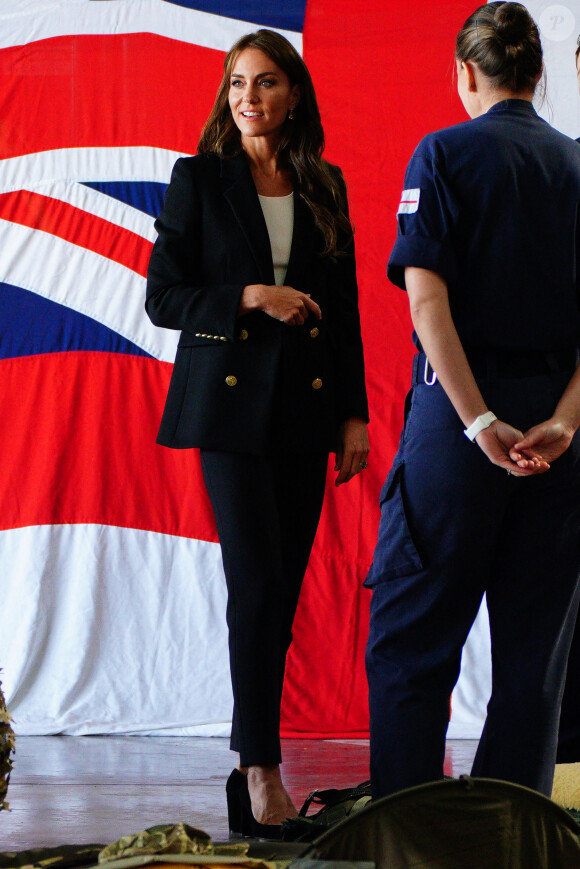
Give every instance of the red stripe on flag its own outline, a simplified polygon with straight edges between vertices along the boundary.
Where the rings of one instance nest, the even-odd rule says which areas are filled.
[[[143,237],[83,210],[62,201],[36,193],[23,190],[0,194],[0,218],[22,225],[49,233],[111,259],[145,277],[153,243]]]
[[[209,541],[217,540],[211,507],[205,491],[197,450],[170,450],[154,444],[171,370],[170,364],[135,356],[97,352],[62,352],[0,361],[0,402],[4,423],[0,428],[0,516],[2,529],[34,525],[72,523],[97,523],[148,530]]]
[[[223,70],[223,53],[151,34],[140,33],[125,35],[82,35],[56,37],[0,50],[0,158],[53,149],[89,146],[153,146],[191,153],[195,152],[200,129],[210,111]]]

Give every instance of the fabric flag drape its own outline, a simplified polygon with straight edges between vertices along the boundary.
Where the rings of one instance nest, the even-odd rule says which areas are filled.
[[[283,730],[286,735],[362,736],[368,728],[364,663],[369,593],[360,587],[371,560],[378,519],[378,493],[396,447],[413,351],[405,296],[388,285],[385,273],[406,162],[419,138],[429,130],[463,119],[450,77],[454,32],[472,8],[463,0],[450,0],[442,11],[424,0],[406,6],[377,0],[284,0],[109,0],[0,0],[0,456],[0,659],[6,696],[20,734],[122,732],[225,735],[229,730],[231,700],[228,675],[224,584],[214,523],[195,451],[172,451],[154,444],[178,336],[150,325],[143,308],[146,266],[155,235],[153,225],[176,157],[192,153],[220,82],[224,52],[241,35],[262,25],[279,29],[303,52],[318,93],[327,140],[327,158],[344,168],[356,232],[362,319],[372,419],[369,469],[338,491],[329,472],[327,498],[298,613],[283,699]]]

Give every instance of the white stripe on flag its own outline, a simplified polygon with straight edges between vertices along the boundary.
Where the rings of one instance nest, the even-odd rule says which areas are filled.
[[[243,35],[261,26],[258,22],[243,21],[192,9],[159,0],[117,0],[113,2],[89,2],[82,0],[43,0],[29,1],[0,0],[0,49],[60,36],[83,35],[111,35],[137,33],[151,33],[172,39],[225,52]],[[302,53],[302,35],[293,31],[278,30]],[[21,6],[14,12],[15,5]]]
[[[486,714],[486,707],[491,691],[491,656],[489,620],[485,597],[462,651],[460,676],[453,692],[451,703],[451,717],[447,737],[455,739],[476,739],[480,737]]]
[[[115,225],[128,230],[152,242],[156,240],[157,234],[154,228],[154,218],[140,210],[99,191],[75,182],[48,182],[36,186],[26,185],[23,189],[61,201],[101,218]]]
[[[145,279],[130,269],[92,251],[69,242],[51,234],[0,219],[0,281],[22,287],[91,317],[136,344],[154,357],[163,361],[173,362],[179,335],[177,331],[154,327],[145,313]]]
[[[153,181],[169,183],[173,165],[180,156],[188,156],[181,152],[144,146],[97,147],[58,149],[29,154],[0,160],[0,192],[22,189],[30,189],[41,183],[67,181],[95,182],[104,181]]]
[[[137,732],[224,736],[229,734],[232,702],[228,665],[227,634],[225,618],[226,594],[219,544],[134,529],[95,524],[33,526],[0,532],[0,563],[9,566],[10,582],[3,583],[3,605],[0,614],[0,655],[3,686],[19,735],[64,733],[75,734]]]

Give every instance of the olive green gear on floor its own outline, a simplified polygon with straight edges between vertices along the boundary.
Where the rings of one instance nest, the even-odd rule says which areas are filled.
[[[11,756],[14,750],[14,732],[11,726],[11,719],[6,708],[4,696],[1,689],[1,681],[0,684],[0,811],[9,807],[6,801],[6,797],[12,766]]]

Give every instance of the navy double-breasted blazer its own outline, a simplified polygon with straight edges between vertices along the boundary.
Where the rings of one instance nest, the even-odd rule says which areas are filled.
[[[294,230],[285,284],[310,294],[323,310],[321,322],[310,316],[303,326],[288,326],[257,310],[238,317],[241,294],[246,284],[275,284],[269,235],[245,155],[223,160],[210,154],[178,159],[156,227],[158,235],[149,264],[146,309],[154,325],[182,330],[157,443],[176,448],[196,447],[259,454],[270,446],[273,428],[282,447],[301,452],[335,449],[337,426],[348,417],[368,417],[353,244],[336,261],[321,255],[323,240],[311,212],[298,193],[294,193]]]

